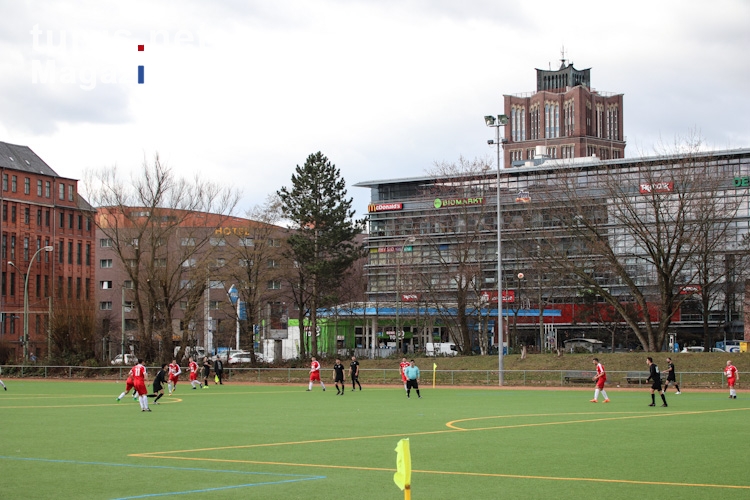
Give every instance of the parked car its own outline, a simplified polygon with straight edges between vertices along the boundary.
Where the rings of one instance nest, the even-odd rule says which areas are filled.
[[[690,347],[685,347],[679,352],[684,353],[693,353],[704,352],[704,347],[700,346],[688,346]]]
[[[125,365],[135,365],[137,359],[135,355],[131,354],[125,354]],[[123,365],[123,354],[119,354],[111,361],[111,365]]]
[[[228,364],[249,363],[251,362],[251,356],[249,352],[245,351],[234,351],[229,354],[227,361]]]

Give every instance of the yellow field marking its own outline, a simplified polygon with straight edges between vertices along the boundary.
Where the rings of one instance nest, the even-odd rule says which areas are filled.
[[[737,485],[702,483],[686,483],[655,481],[578,477],[565,477],[530,475],[490,473],[424,470],[413,469],[411,473],[443,475],[519,479],[562,481],[587,482],[617,484],[650,485],[676,487],[698,487],[720,489],[733,489],[750,490],[750,485]],[[144,454],[129,454],[130,457],[191,461],[256,465],[264,465],[352,470],[387,472],[395,472],[395,469],[387,468],[340,465],[281,462],[232,459],[221,459],[197,457],[187,457],[161,456],[148,453]]]

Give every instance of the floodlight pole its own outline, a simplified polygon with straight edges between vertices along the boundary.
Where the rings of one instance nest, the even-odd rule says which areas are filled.
[[[497,320],[498,342],[498,372],[499,386],[504,386],[504,373],[503,358],[504,354],[503,323],[502,271],[502,256],[501,245],[502,219],[500,193],[501,175],[501,147],[504,142],[500,138],[500,127],[505,126],[508,122],[508,117],[505,115],[497,115],[497,117],[490,115],[484,117],[487,127],[495,127],[495,140],[488,140],[488,144],[496,146],[497,158],[496,194],[497,212],[497,287],[498,292],[497,297],[497,307],[498,315]]]

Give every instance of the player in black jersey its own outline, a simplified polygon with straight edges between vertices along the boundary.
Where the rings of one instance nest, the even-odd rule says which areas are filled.
[[[335,363],[333,367],[333,377],[334,381],[337,391],[337,395],[344,395],[345,391],[344,365],[342,364],[340,359],[336,357]],[[341,387],[339,390],[339,383],[341,383]]]
[[[359,363],[356,358],[356,356],[352,356],[350,366],[350,378],[352,382],[352,391],[356,390],[355,389],[355,382],[359,387],[360,391],[363,389],[358,379],[359,371]]]
[[[668,364],[667,371],[667,378],[662,392],[666,394],[668,388],[671,382],[675,386],[676,390],[676,395],[682,394],[676,380],[675,368],[671,358],[667,356],[666,360]]]
[[[155,377],[153,383],[153,394],[149,394],[148,397],[155,397],[154,404],[158,404],[158,400],[164,395],[164,391],[163,386],[167,384],[167,363],[161,365],[161,369],[160,370]]]
[[[657,365],[653,363],[653,359],[651,357],[647,357],[647,363],[650,369],[650,373],[647,382],[649,379],[652,383],[651,390],[651,404],[648,406],[655,406],[655,400],[654,391],[659,391],[661,398],[663,402],[662,407],[668,407],[667,402],[664,393],[660,391],[662,390],[661,382],[661,378],[659,370]]]

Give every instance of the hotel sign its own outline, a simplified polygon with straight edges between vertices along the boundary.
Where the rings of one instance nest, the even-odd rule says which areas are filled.
[[[464,206],[485,205],[485,197],[477,197],[475,198],[444,199],[436,198],[433,203],[434,208],[438,209],[443,208]]]
[[[245,227],[220,227],[215,230],[215,234],[228,236],[233,234],[239,236],[251,236],[251,232],[249,228]]]
[[[383,203],[379,204],[368,204],[368,212],[371,213],[375,212],[394,211],[398,211],[403,209],[403,203]]]

